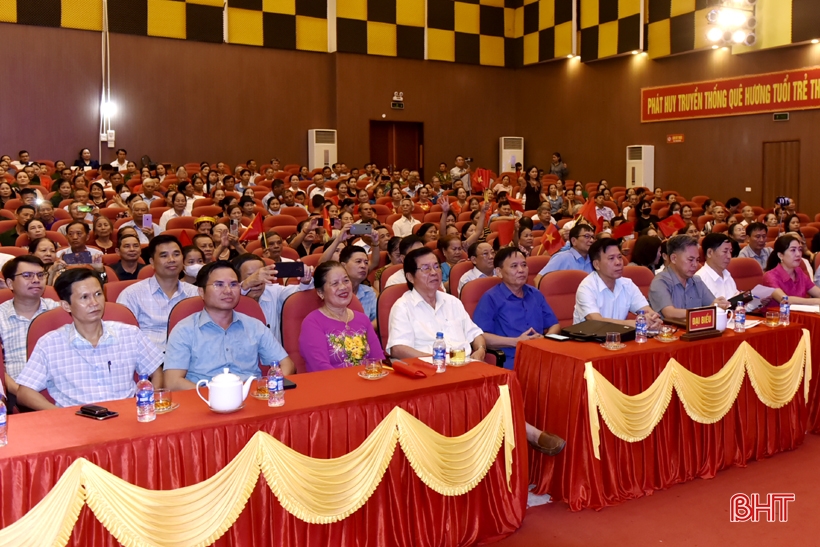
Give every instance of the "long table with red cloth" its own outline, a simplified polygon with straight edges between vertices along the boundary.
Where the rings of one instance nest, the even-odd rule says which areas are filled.
[[[298,388],[286,391],[286,406],[270,409],[265,401],[248,397],[242,410],[231,414],[212,413],[193,391],[175,392],[172,397],[181,407],[148,423],[137,423],[134,399],[104,403],[120,417],[100,422],[73,415],[76,407],[9,416],[9,445],[0,449],[0,528],[12,524],[43,498],[73,461],[80,456],[133,484],[150,489],[174,489],[199,483],[215,474],[234,458],[258,430],[265,431],[300,453],[319,458],[339,457],[358,447],[395,406],[401,407],[440,434],[458,436],[478,425],[499,399],[499,385],[509,385],[516,434],[511,492],[507,491],[503,447],[486,477],[464,496],[444,497],[427,488],[415,474],[401,450],[397,449],[378,488],[363,507],[342,521],[326,525],[305,523],[284,511],[261,476],[239,520],[214,545],[252,546],[412,546],[471,545],[503,538],[521,527],[527,500],[527,450],[520,385],[513,373],[481,363],[475,363],[416,381],[393,373],[375,382],[357,376],[360,367],[292,376]],[[79,547],[114,546],[118,543],[84,506],[69,544]]]
[[[665,415],[650,435],[642,441],[631,443],[618,438],[600,421],[600,461],[594,457],[587,404],[588,396],[584,374],[585,362],[589,362],[624,394],[635,395],[646,390],[672,358],[701,377],[711,376],[720,370],[745,340],[771,364],[782,365],[791,358],[802,335],[801,327],[794,325],[773,329],[760,325],[742,334],[727,331],[719,338],[690,342],[680,341],[665,343],[652,339],[644,344],[629,341],[623,350],[609,351],[596,343],[564,342],[539,340],[518,345],[515,368],[522,386],[527,422],[565,438],[568,444],[561,454],[553,458],[530,451],[530,483],[536,485],[535,492],[566,502],[572,510],[611,506],[695,478],[710,478],[722,469],[796,448],[803,442],[807,416],[802,386],[788,405],[776,410],[766,406],[760,401],[746,376],[735,404],[721,421],[710,425],[696,423],[687,414],[674,391]]]
[[[809,400],[807,401],[808,415],[807,431],[814,434],[820,434],[820,314],[799,312],[790,312],[791,323],[796,324],[809,331],[810,338],[812,341],[812,364],[813,380],[810,385]]]

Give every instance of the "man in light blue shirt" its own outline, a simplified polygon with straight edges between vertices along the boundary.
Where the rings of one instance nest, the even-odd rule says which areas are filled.
[[[580,270],[589,273],[593,272],[592,266],[588,253],[591,246],[595,238],[593,228],[587,224],[583,223],[576,223],[570,231],[569,238],[569,242],[571,246],[568,250],[559,252],[552,257],[547,264],[538,274],[535,279],[535,286],[538,286],[542,277],[550,272],[562,270]]]
[[[589,255],[595,271],[582,281],[576,293],[576,302],[573,318],[575,324],[588,320],[597,320],[629,325],[634,327],[636,321],[627,319],[628,314],[644,311],[650,329],[660,328],[661,323],[660,316],[650,308],[647,300],[631,279],[623,277],[623,256],[615,239],[604,238],[595,242],[590,248]]]
[[[268,333],[266,325],[256,319],[234,311],[239,301],[240,293],[239,277],[229,261],[217,261],[206,265],[198,273],[196,283],[199,295],[204,300],[204,309],[185,318],[176,325],[169,335],[164,368],[167,387],[173,390],[193,389],[199,380],[212,378],[227,368],[243,380],[259,374],[259,360],[266,364],[279,360],[284,375],[294,373],[295,367],[280,344]]]

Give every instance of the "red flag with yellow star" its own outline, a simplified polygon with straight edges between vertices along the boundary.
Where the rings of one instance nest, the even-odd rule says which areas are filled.
[[[482,193],[489,188],[491,177],[491,173],[488,169],[482,168],[477,168],[472,176],[472,193]]]
[[[563,247],[564,242],[558,230],[555,225],[549,223],[544,232],[541,243],[542,253],[545,252],[550,255],[554,254]]]

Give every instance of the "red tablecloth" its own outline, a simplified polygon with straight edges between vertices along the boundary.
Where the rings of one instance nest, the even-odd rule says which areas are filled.
[[[13,523],[45,496],[72,461],[81,456],[131,483],[151,489],[173,489],[202,482],[229,463],[257,430],[264,430],[297,451],[318,458],[339,457],[358,447],[394,406],[399,406],[439,433],[449,436],[460,435],[477,425],[499,399],[498,385],[509,385],[516,431],[511,494],[507,489],[502,451],[486,477],[468,495],[446,498],[427,488],[416,476],[400,449],[396,450],[384,478],[365,506],[342,522],[326,525],[309,525],[285,512],[261,477],[239,519],[215,545],[372,546],[396,545],[407,546],[471,545],[508,536],[522,524],[527,496],[527,462],[521,391],[515,375],[498,368],[478,363],[415,381],[393,373],[378,382],[359,378],[355,368],[293,376],[298,388],[286,392],[286,405],[276,410],[249,396],[242,411],[227,415],[213,414],[193,391],[173,393],[180,408],[149,423],[138,423],[133,399],[106,403],[121,416],[101,423],[73,415],[77,408],[9,416],[9,445],[0,449],[0,484],[2,488],[0,528]],[[70,545],[86,547],[118,544],[85,506],[74,530]]]
[[[741,335],[729,331],[719,338],[695,342],[680,341],[666,344],[653,340],[641,345],[631,341],[623,351],[611,352],[594,343],[538,341],[524,343],[518,346],[515,366],[524,394],[525,415],[528,422],[567,439],[566,449],[554,459],[530,450],[530,483],[536,484],[536,491],[567,502],[572,510],[604,507],[649,494],[653,491],[699,477],[711,478],[721,469],[795,448],[803,442],[807,416],[802,386],[791,403],[778,410],[769,408],[760,402],[746,377],[735,405],[719,423],[708,425],[695,423],[686,414],[680,401],[674,392],[666,414],[648,438],[636,443],[629,443],[616,438],[601,419],[601,460],[594,459],[590,435],[584,363],[588,361],[623,393],[635,395],[647,389],[672,357],[693,372],[705,378],[719,371],[744,339],[770,363],[781,365],[793,355],[801,335],[799,326],[770,329],[761,325]]]
[[[810,386],[809,399],[806,404],[808,408],[808,416],[807,431],[814,434],[820,434],[820,315],[811,313],[796,312],[792,312],[790,316],[792,324],[796,324],[809,331],[812,342],[812,358],[813,380]]]

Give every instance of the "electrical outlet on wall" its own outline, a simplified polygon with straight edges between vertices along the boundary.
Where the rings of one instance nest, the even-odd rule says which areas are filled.
[[[750,187],[745,187],[745,191],[748,192],[752,192],[752,188]]]

